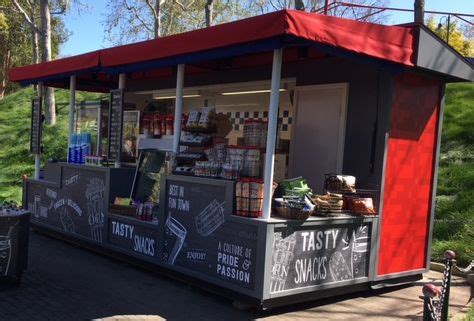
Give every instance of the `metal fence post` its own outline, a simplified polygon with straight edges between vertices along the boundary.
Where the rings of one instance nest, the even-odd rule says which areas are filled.
[[[445,264],[444,276],[443,285],[440,302],[441,316],[441,321],[448,321],[449,311],[449,303],[450,289],[451,279],[453,267],[456,261],[455,258],[455,254],[452,250],[447,250],[444,254],[446,259]]]
[[[435,285],[431,284],[425,284],[422,289],[424,302],[423,311],[423,321],[435,321],[437,320],[436,311],[433,302],[433,298],[437,296],[440,292],[438,288]]]

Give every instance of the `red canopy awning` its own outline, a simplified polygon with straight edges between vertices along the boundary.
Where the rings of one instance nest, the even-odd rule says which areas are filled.
[[[98,51],[88,53],[69,57],[55,60],[48,62],[13,68],[10,71],[10,80],[15,82],[28,81],[36,79],[43,79],[52,77],[56,75],[64,75],[77,74],[77,73],[89,71],[100,68],[100,52]]]
[[[282,40],[289,37],[303,40],[357,54],[407,66],[415,66],[415,27],[387,26],[292,10],[284,10],[242,20],[152,40],[110,48],[40,64],[14,68],[10,72],[10,80],[17,82],[34,82],[46,79],[53,80],[73,74],[94,70],[113,73],[115,68],[158,61],[165,59],[184,57],[200,53],[204,58],[207,53],[212,57],[212,50],[233,47],[275,39]]]

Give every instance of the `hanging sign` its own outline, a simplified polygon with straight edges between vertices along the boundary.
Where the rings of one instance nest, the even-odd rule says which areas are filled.
[[[113,160],[119,161],[121,153],[122,147],[122,138],[123,116],[124,94],[123,89],[119,89],[110,91],[109,125],[108,146],[108,159]]]
[[[30,145],[30,152],[34,154],[41,154],[42,127],[43,118],[42,111],[42,100],[39,98],[33,98],[32,101],[32,113],[31,122]]]

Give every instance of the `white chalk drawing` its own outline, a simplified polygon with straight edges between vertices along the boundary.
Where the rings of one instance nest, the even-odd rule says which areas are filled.
[[[329,267],[330,273],[334,281],[342,281],[351,279],[353,276],[352,272],[349,268],[341,252],[337,251],[331,255],[331,256],[329,260]]]
[[[34,202],[32,210],[33,212],[34,217],[38,219],[40,216],[41,197],[41,196],[37,194],[35,195],[34,196]]]
[[[169,264],[173,265],[182,248],[187,235],[187,231],[183,225],[173,217],[169,216],[166,222],[165,227],[165,233],[168,237],[166,241],[166,245],[172,248],[166,259]]]
[[[74,174],[64,179],[63,183],[64,187],[66,187],[77,183],[78,182],[79,182],[80,175],[78,174]]]
[[[48,218],[48,207],[42,206],[40,206],[40,212],[39,217],[44,218]]]
[[[217,229],[223,224],[225,220],[224,215],[224,208],[225,202],[220,203],[215,199],[195,217],[195,222],[196,228],[198,232],[201,236],[206,237],[213,233]]]
[[[104,224],[105,211],[104,207],[105,191],[105,185],[103,180],[96,178],[91,178],[86,188],[85,194],[87,202],[88,214],[88,223],[90,227],[91,231],[91,235],[92,239],[100,243],[103,241],[102,232]]]
[[[368,227],[366,226],[360,226],[358,229],[357,234],[354,230],[350,240],[342,240],[346,245],[342,250],[350,250],[351,264],[352,277],[356,277],[359,271],[357,263],[364,259],[365,255],[368,251],[369,245],[369,236],[367,235]]]
[[[51,198],[53,199],[57,199],[57,192],[51,189],[47,188],[46,189],[46,195]]]
[[[82,216],[82,210],[78,204],[71,199],[67,198],[62,198],[54,203],[53,206],[54,210],[58,210],[60,208],[64,206],[68,206],[69,208],[73,209],[78,216]]]
[[[60,211],[59,217],[64,230],[65,231],[71,233],[75,233],[75,225],[73,220],[66,207],[62,207]]]
[[[6,235],[2,236],[0,236],[0,275],[7,276],[10,265],[11,258],[12,252],[12,248],[11,235],[13,230],[19,222],[15,224],[10,226]]]
[[[274,252],[272,258],[272,265],[271,288],[271,293],[282,291],[285,289],[285,285],[290,267],[290,264],[294,257],[294,253],[296,242],[296,233],[292,233],[292,234],[286,237],[282,237],[282,232],[276,232],[274,238],[274,246],[273,244]]]
[[[245,259],[242,264],[242,269],[245,271],[249,270],[252,262],[249,259]]]

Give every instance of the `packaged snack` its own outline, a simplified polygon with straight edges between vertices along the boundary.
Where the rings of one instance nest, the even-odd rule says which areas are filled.
[[[191,111],[189,114],[188,119],[186,125],[186,127],[191,128],[199,127],[198,126],[201,114],[199,110],[191,110]]]
[[[203,128],[209,128],[213,119],[215,115],[215,108],[213,107],[206,107],[201,109],[200,118],[199,117],[198,127]]]

